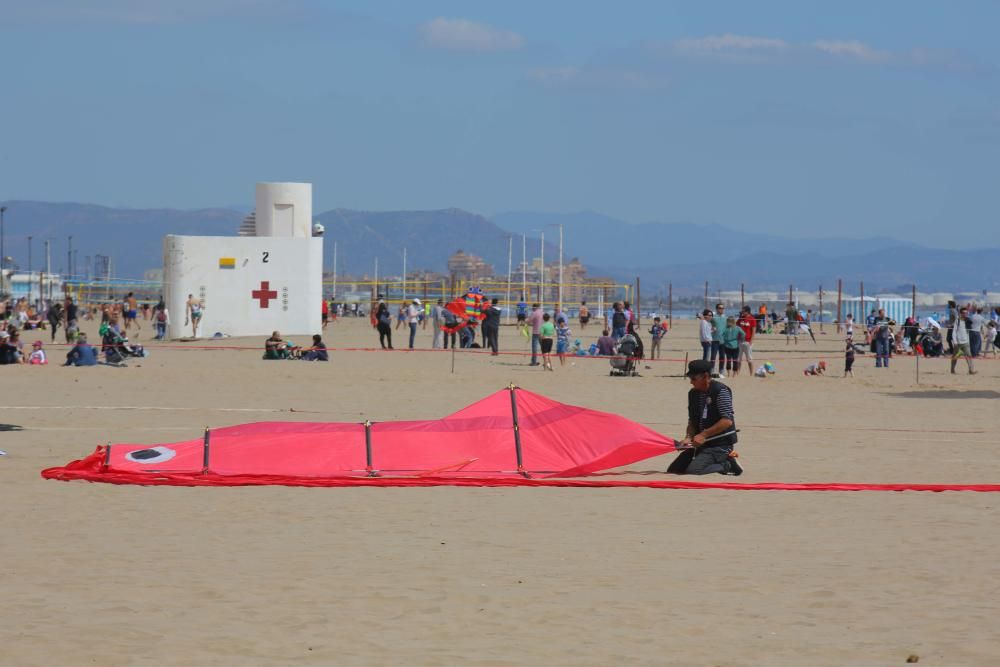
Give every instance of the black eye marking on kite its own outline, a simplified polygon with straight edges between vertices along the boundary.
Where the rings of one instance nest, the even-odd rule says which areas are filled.
[[[176,455],[175,451],[167,447],[158,446],[156,447],[132,451],[126,454],[125,459],[132,462],[141,463],[160,463],[171,459]]]

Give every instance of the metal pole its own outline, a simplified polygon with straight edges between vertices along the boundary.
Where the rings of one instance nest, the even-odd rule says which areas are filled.
[[[72,259],[72,246],[73,236],[69,234],[68,239],[67,262],[66,273],[68,278],[71,273]]]
[[[525,234],[521,234],[521,300],[527,300],[528,296],[528,238]]]
[[[636,288],[636,295],[635,312],[634,310],[635,318],[635,326],[641,326],[641,298],[640,283],[640,279],[637,275],[635,284]]]
[[[201,473],[206,475],[209,471],[210,451],[210,431],[208,426],[205,427],[203,442],[203,465]]]
[[[366,473],[368,477],[373,477],[378,476],[378,472],[373,467],[372,443],[371,438],[371,429],[372,423],[367,418],[363,424],[365,431],[366,461]]]
[[[51,285],[52,281],[51,276],[51,268],[50,239],[45,239],[46,265],[46,275],[48,279],[49,293],[47,298],[51,299]],[[43,287],[40,283],[40,298],[41,296]]]
[[[539,300],[543,311],[545,310],[545,281],[544,240],[544,230],[541,231],[540,266],[539,288],[540,296]]]
[[[837,313],[837,334],[841,333],[842,317],[842,279],[838,279]]]
[[[562,313],[563,307],[563,230],[563,224],[559,224],[559,277],[558,300],[558,312]]]
[[[864,328],[867,332],[867,312],[864,299],[864,285],[863,281],[860,281],[860,304],[859,311],[861,324]],[[867,334],[866,336],[866,342],[867,340]]]
[[[510,306],[510,298],[512,278],[512,242],[513,236],[508,234],[508,264],[507,287],[505,300],[505,304],[507,312],[506,317],[506,323],[509,324],[511,307]]]
[[[517,472],[526,478],[530,478],[530,476],[524,468],[523,463],[522,451],[516,398],[516,391],[517,387],[511,383],[508,387],[510,394],[511,400],[512,418],[515,443],[517,466]]]
[[[745,287],[744,283],[741,283],[740,294],[741,292],[741,312],[745,305]]]
[[[332,298],[335,302],[336,298],[337,280],[337,241],[334,242],[333,263],[333,289]]]
[[[911,309],[911,315],[916,321],[916,286],[914,283],[912,286]]]
[[[709,292],[709,285],[708,281],[705,281],[704,292],[704,304],[703,308],[708,310],[709,298],[708,299]]]
[[[29,303],[32,303],[33,291],[32,258],[32,235],[28,235],[27,240],[28,238],[28,299]]]
[[[668,316],[669,326],[672,330],[673,327],[672,316],[672,282],[668,284]]]
[[[407,261],[407,248],[404,247],[403,252],[403,264],[402,287],[402,300],[405,301],[406,299],[406,283]]]
[[[819,312],[820,332],[823,333],[823,288],[821,284],[819,287]]]
[[[378,285],[378,280],[379,282],[378,273],[378,258],[376,255],[374,265],[374,286],[375,296],[376,302],[379,296]]]
[[[4,220],[4,214],[8,207],[4,206],[0,208],[0,283],[2,283],[5,276],[3,272],[6,263],[5,256],[5,243]]]

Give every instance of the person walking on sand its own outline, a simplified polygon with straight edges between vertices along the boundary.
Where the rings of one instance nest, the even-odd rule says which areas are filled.
[[[543,321],[539,333],[542,357],[543,369],[553,371],[551,360],[551,353],[554,339],[556,335],[555,326],[551,321],[551,317],[548,313],[544,313],[542,317]]]
[[[560,361],[561,366],[565,366],[565,355],[569,350],[570,342],[569,340],[572,334],[565,317],[560,316],[557,323],[556,330],[556,338],[557,336],[556,347],[557,355]]]
[[[444,333],[441,328],[444,320],[444,314],[443,299],[438,298],[435,305],[431,308],[430,321],[433,328],[432,349],[442,349],[444,337]]]
[[[743,359],[746,358],[748,371],[750,375],[755,375],[755,369],[753,365],[752,348],[752,344],[753,338],[758,329],[758,323],[752,314],[750,306],[744,306],[736,325],[744,332],[745,338],[740,344],[737,362],[738,369]]]
[[[387,306],[384,301],[379,301],[377,307],[374,317],[375,321],[375,325],[379,335],[379,340],[382,350],[388,349],[392,351],[392,317]]]
[[[583,331],[590,320],[590,314],[589,309],[587,306],[586,301],[582,301],[579,310],[578,317],[580,325],[581,331]]]
[[[972,320],[968,315],[968,308],[963,306],[959,310],[957,316],[953,314],[952,318],[954,351],[951,358],[951,365],[950,372],[955,375],[958,358],[964,356],[968,366],[968,373],[971,375],[977,373],[974,369],[970,343],[970,337],[969,333],[972,327]]]
[[[539,303],[532,304],[532,311],[527,321],[531,329],[531,357],[530,366],[535,366],[539,365],[537,356],[541,346],[541,328],[545,317]]]
[[[650,355],[649,359],[656,359],[660,357],[660,352],[661,342],[666,332],[666,328],[661,322],[661,318],[657,316],[658,317],[654,317],[653,323],[649,331],[651,338]]]
[[[498,356],[499,352],[499,346],[498,342],[501,316],[501,310],[498,304],[498,298],[492,298],[489,306],[485,312],[485,318],[482,324],[482,331],[485,338],[487,346],[491,351],[491,356]]]
[[[196,299],[193,294],[189,294],[189,297],[186,303],[186,311],[185,326],[190,322],[192,329],[192,337],[197,339],[198,333],[198,328],[203,315],[204,307],[200,300]]]
[[[410,330],[409,337],[409,349],[414,349],[416,335],[420,314],[422,307],[421,301],[417,298],[414,298],[406,310],[406,316]]]

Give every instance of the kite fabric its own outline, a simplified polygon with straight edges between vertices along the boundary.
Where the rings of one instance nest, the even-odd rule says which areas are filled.
[[[194,485],[273,484],[323,486],[347,485],[373,479],[401,478],[446,483],[461,479],[473,484],[482,480],[579,477],[676,451],[674,440],[620,416],[563,404],[526,390],[512,387],[495,393],[451,415],[439,420],[357,423],[260,422],[206,431],[203,438],[165,445],[117,444],[99,447],[92,455],[62,467],[43,470],[43,478],[65,480],[81,479],[116,483]]]

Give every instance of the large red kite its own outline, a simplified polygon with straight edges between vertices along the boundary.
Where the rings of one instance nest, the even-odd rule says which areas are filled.
[[[459,481],[569,477],[582,476],[675,451],[675,441],[621,416],[560,403],[511,385],[443,419],[425,421],[345,423],[261,422],[206,431],[203,438],[165,445],[120,444],[101,446],[87,458],[43,471],[44,478],[139,484],[199,485],[294,484],[340,486],[351,481],[364,482],[376,478],[415,478]]]

